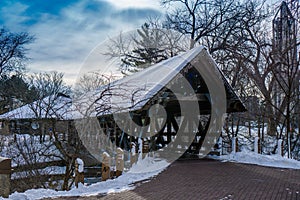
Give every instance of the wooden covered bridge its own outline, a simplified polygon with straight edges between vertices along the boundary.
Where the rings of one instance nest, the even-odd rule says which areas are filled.
[[[46,104],[40,108],[42,115],[37,117],[31,108],[27,105],[7,113],[0,115],[1,127],[0,132],[13,133],[25,131],[29,133],[40,134],[49,134],[53,132],[63,133],[63,140],[72,144],[66,146],[71,149],[81,139],[84,146],[98,159],[102,152],[115,152],[117,146],[129,152],[133,143],[137,144],[140,139],[147,147],[143,152],[154,151],[168,147],[168,151],[175,151],[179,154],[188,153],[194,153],[199,154],[201,148],[209,131],[214,132],[213,137],[207,142],[213,144],[221,133],[214,125],[219,124],[215,118],[220,118],[224,113],[241,112],[246,110],[241,101],[204,47],[200,46],[180,55],[161,62],[134,74],[108,84],[79,98],[71,99],[62,95],[53,99],[54,103],[50,105]],[[39,123],[38,127],[33,123]],[[206,148],[206,152],[211,150]]]
[[[74,103],[75,107],[80,108],[81,113],[85,113],[85,117],[90,119],[78,124],[77,129],[86,146],[91,150],[93,155],[99,154],[99,149],[108,152],[113,151],[114,147],[120,147],[126,151],[130,151],[131,145],[142,141],[145,147],[142,152],[154,151],[165,149],[169,154],[176,152],[175,158],[184,153],[198,154],[202,148],[204,153],[208,153],[215,143],[221,133],[222,121],[223,113],[240,112],[244,112],[246,109],[212,58],[204,47],[200,46],[180,55],[161,62],[134,74],[108,84],[89,94],[79,98]],[[204,142],[207,137],[211,138],[205,143],[210,143],[204,148]]]

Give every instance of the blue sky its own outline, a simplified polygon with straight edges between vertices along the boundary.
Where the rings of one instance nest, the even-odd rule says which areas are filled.
[[[31,59],[27,66],[30,72],[54,70],[65,73],[65,78],[68,83],[74,82],[82,64],[92,49],[109,37],[111,37],[125,31],[132,30],[141,26],[146,21],[149,16],[159,16],[163,15],[162,9],[159,4],[159,0],[69,0],[65,1],[61,0],[0,0],[0,24],[5,27],[14,32],[20,32],[24,31],[28,32],[36,37],[35,42],[28,46],[30,49],[28,55]]]

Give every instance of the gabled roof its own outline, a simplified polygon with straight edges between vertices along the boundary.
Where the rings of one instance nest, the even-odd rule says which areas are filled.
[[[228,100],[241,102],[239,98],[234,91],[214,61],[203,46],[199,46],[194,48],[191,50],[182,54],[163,61],[124,78],[111,83],[100,88],[94,92],[84,97],[80,97],[79,101],[74,101],[82,106],[78,106],[76,107],[86,108],[91,106],[91,111],[89,116],[94,115],[105,115],[117,112],[130,111],[135,111],[141,109],[170,82],[183,70],[190,67],[191,62],[195,59],[203,59],[205,56],[205,63],[202,67],[212,68],[214,70],[220,72],[222,80],[224,84]],[[244,106],[241,111],[245,110]],[[95,109],[97,113],[94,113]]]

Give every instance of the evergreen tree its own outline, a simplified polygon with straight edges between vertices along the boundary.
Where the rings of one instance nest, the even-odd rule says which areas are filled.
[[[34,97],[36,97],[37,93],[36,89],[34,87],[30,87],[28,83],[25,82],[22,76],[23,75],[17,74],[19,75],[12,75],[11,77],[7,76],[8,75],[4,76],[0,79],[0,113],[6,112],[15,108],[21,105],[29,103],[35,100]]]
[[[145,23],[141,28],[137,30],[138,37],[133,39],[135,46],[131,53],[126,54],[124,58],[121,59],[123,66],[130,72],[136,72],[143,69],[148,67],[153,64],[157,63],[168,58],[168,57],[165,53],[164,45],[163,34],[160,30],[156,29],[152,29],[148,23]]]

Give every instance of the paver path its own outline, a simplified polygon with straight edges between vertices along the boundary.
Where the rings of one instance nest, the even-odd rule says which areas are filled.
[[[91,200],[98,199],[104,200],[119,199],[132,199],[137,200],[141,199],[154,200],[177,199],[182,200],[194,199],[213,200],[228,199],[245,200],[243,199],[256,200],[260,199],[263,200],[300,200],[300,170],[286,169],[265,167],[254,165],[214,161],[205,159],[206,160],[180,160],[175,162],[170,166],[166,170],[150,181],[143,183],[138,183],[134,190],[114,194],[110,194],[106,196],[82,197],[75,197],[55,198],[60,199],[74,200],[77,199],[87,199]]]

